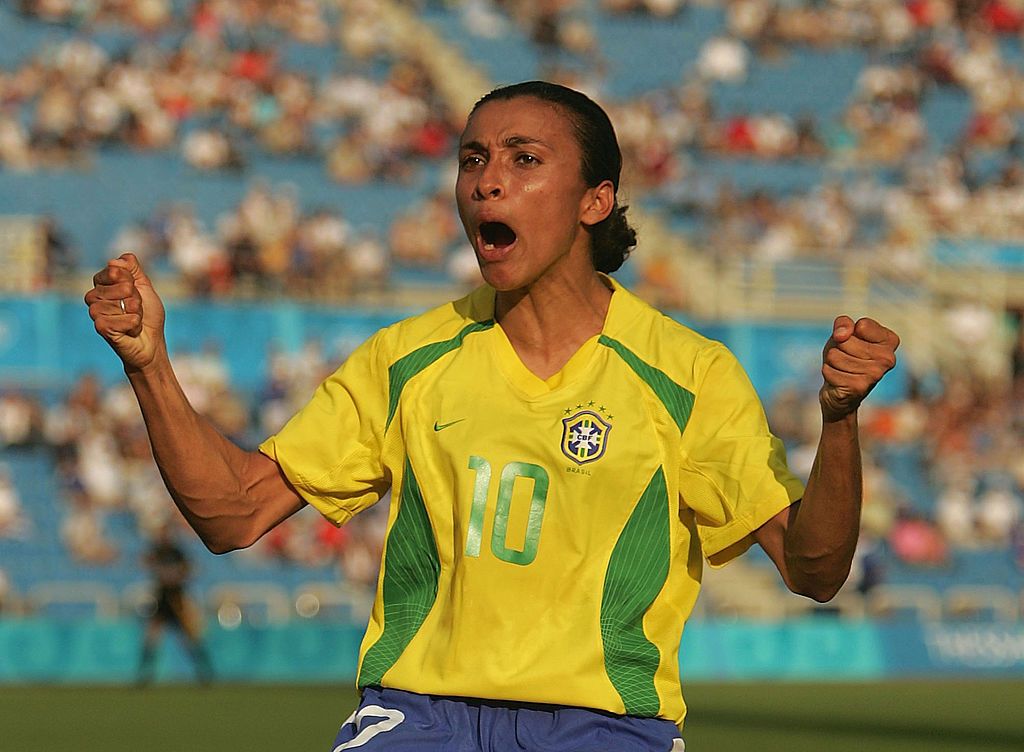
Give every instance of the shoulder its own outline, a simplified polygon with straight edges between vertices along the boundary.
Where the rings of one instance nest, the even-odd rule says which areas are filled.
[[[382,357],[390,362],[395,362],[426,347],[459,345],[465,337],[493,327],[494,291],[483,285],[463,298],[443,304],[420,314],[404,319],[377,332],[368,342]]]
[[[724,365],[731,369],[736,360],[724,344],[706,336],[678,320],[658,310],[616,282],[615,303],[615,315],[610,317],[605,332],[605,343],[625,358],[631,356],[650,368],[656,369],[680,386],[692,392],[704,381],[708,371]]]

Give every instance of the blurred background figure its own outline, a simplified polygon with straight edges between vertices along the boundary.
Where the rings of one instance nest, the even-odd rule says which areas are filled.
[[[184,550],[178,543],[171,523],[166,522],[157,529],[151,545],[143,560],[152,575],[154,604],[152,613],[147,617],[137,683],[142,686],[152,684],[160,639],[166,626],[181,635],[194,662],[197,678],[203,685],[213,680],[213,667],[202,638],[201,615],[189,598],[186,591],[191,574],[191,565]]]

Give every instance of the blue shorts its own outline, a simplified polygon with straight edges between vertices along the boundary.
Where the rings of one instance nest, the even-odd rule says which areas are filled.
[[[588,709],[550,705],[526,705],[460,698],[439,697],[386,688],[367,687],[363,692],[359,708],[342,726],[332,751],[358,750],[365,752],[683,752],[684,746],[675,723],[663,719],[622,716]]]

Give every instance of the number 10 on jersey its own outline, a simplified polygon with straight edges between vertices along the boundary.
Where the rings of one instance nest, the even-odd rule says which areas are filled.
[[[536,464],[516,461],[506,464],[501,471],[491,537],[491,551],[500,560],[523,566],[530,564],[536,557],[549,484],[549,476],[544,468]],[[468,467],[475,472],[474,490],[465,551],[466,556],[479,557],[483,532],[484,521],[492,475],[491,464],[485,459],[475,455],[470,457]],[[534,481],[528,516],[523,550],[510,549],[507,544],[508,522],[511,509],[513,492],[517,478],[525,478]]]

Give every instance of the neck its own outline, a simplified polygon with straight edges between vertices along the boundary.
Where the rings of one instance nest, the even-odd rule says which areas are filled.
[[[523,363],[540,378],[546,379],[558,372],[579,348],[582,344],[602,330],[613,292],[596,271],[589,275],[563,279],[539,281],[529,288],[496,293],[495,316]]]

